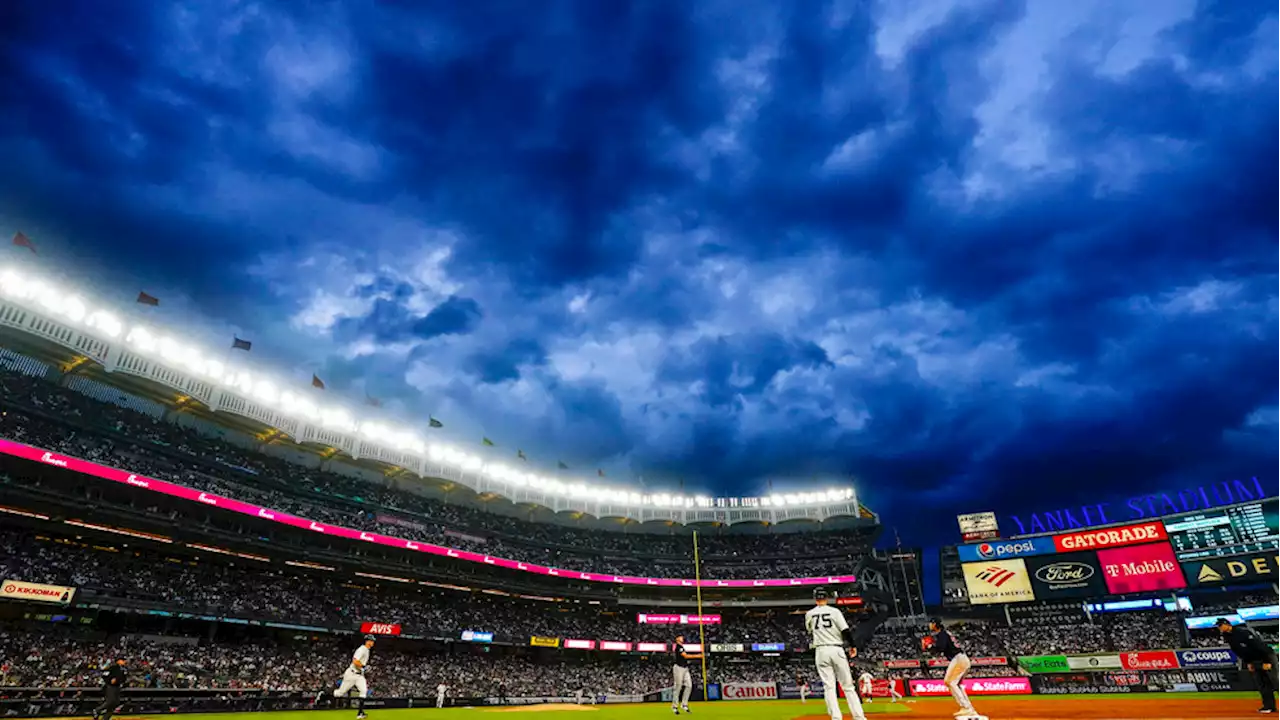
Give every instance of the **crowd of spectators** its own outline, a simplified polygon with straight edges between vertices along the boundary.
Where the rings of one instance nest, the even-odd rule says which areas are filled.
[[[382,484],[292,463],[120,405],[103,402],[39,378],[0,370],[0,436],[250,502],[322,522],[572,570],[665,577],[693,577],[692,550],[688,535],[576,528],[531,521],[430,498],[387,480]],[[699,535],[704,577],[749,579],[849,574],[868,549],[865,536],[851,531],[720,535],[714,532]]]

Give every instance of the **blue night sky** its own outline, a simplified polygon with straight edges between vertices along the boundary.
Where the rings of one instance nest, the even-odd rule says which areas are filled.
[[[161,298],[158,319],[218,348],[235,334],[255,342],[251,361],[306,383],[314,371],[353,409],[369,394],[402,421],[443,420],[440,436],[476,448],[482,435],[546,468],[562,460],[589,478],[595,468],[660,489],[754,494],[855,477],[865,500],[909,541],[954,540],[956,511],[1019,512],[1259,474],[1274,488],[1277,463],[1277,6],[1253,0],[758,2],[754,0],[646,2],[121,2],[16,0],[0,7],[0,230],[30,235],[48,272],[72,279],[124,311],[140,289]]]

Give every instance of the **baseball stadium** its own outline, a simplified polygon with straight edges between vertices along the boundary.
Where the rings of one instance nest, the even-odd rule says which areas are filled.
[[[0,704],[6,717],[136,717],[179,713],[227,720],[249,711],[289,720],[373,715],[378,718],[473,717],[479,712],[629,720],[671,713],[723,719],[828,718],[807,615],[815,602],[847,619],[856,687],[831,680],[838,707],[849,718],[848,691],[861,696],[861,713],[933,720],[957,716],[948,657],[931,652],[935,635],[957,646],[969,667],[959,684],[981,718],[1162,720],[1253,717],[1264,671],[1223,638],[1243,627],[1275,652],[1277,505],[1258,482],[1227,484],[1230,502],[1113,525],[1049,528],[1045,533],[1005,538],[991,513],[960,514],[956,545],[941,552],[942,605],[925,606],[919,548],[884,548],[881,519],[849,485],[755,498],[641,494],[566,472],[537,473],[486,444],[470,449],[441,444],[378,417],[319,405],[304,389],[275,386],[267,369],[206,359],[173,330],[135,321],[54,280],[0,271],[0,540],[4,545],[0,594]],[[688,694],[676,701],[672,663],[688,670]]]

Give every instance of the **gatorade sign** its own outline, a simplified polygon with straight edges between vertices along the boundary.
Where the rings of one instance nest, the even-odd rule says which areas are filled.
[[[1165,528],[1162,522],[1148,522],[1134,525],[1093,530],[1064,535],[1054,536],[1053,540],[1058,552],[1069,552],[1101,549],[1156,542],[1167,539]]]

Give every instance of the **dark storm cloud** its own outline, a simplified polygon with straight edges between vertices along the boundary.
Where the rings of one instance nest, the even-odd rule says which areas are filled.
[[[0,10],[1,212],[80,275],[173,290],[214,318],[256,325],[258,348],[321,372],[335,392],[390,397],[403,417],[439,416],[463,436],[485,434],[553,465],[553,458],[659,484],[684,476],[690,491],[759,492],[768,476],[782,489],[856,475],[869,503],[897,521],[989,507],[1008,511],[1072,503],[1120,486],[1139,492],[1184,481],[1270,473],[1276,462],[1276,9],[1257,2],[1085,3],[954,2],[923,11],[907,3],[657,2],[644,4],[549,2],[534,8],[446,2],[395,6],[350,2],[303,14],[287,3],[130,6],[106,15],[93,3],[10,3]]]

